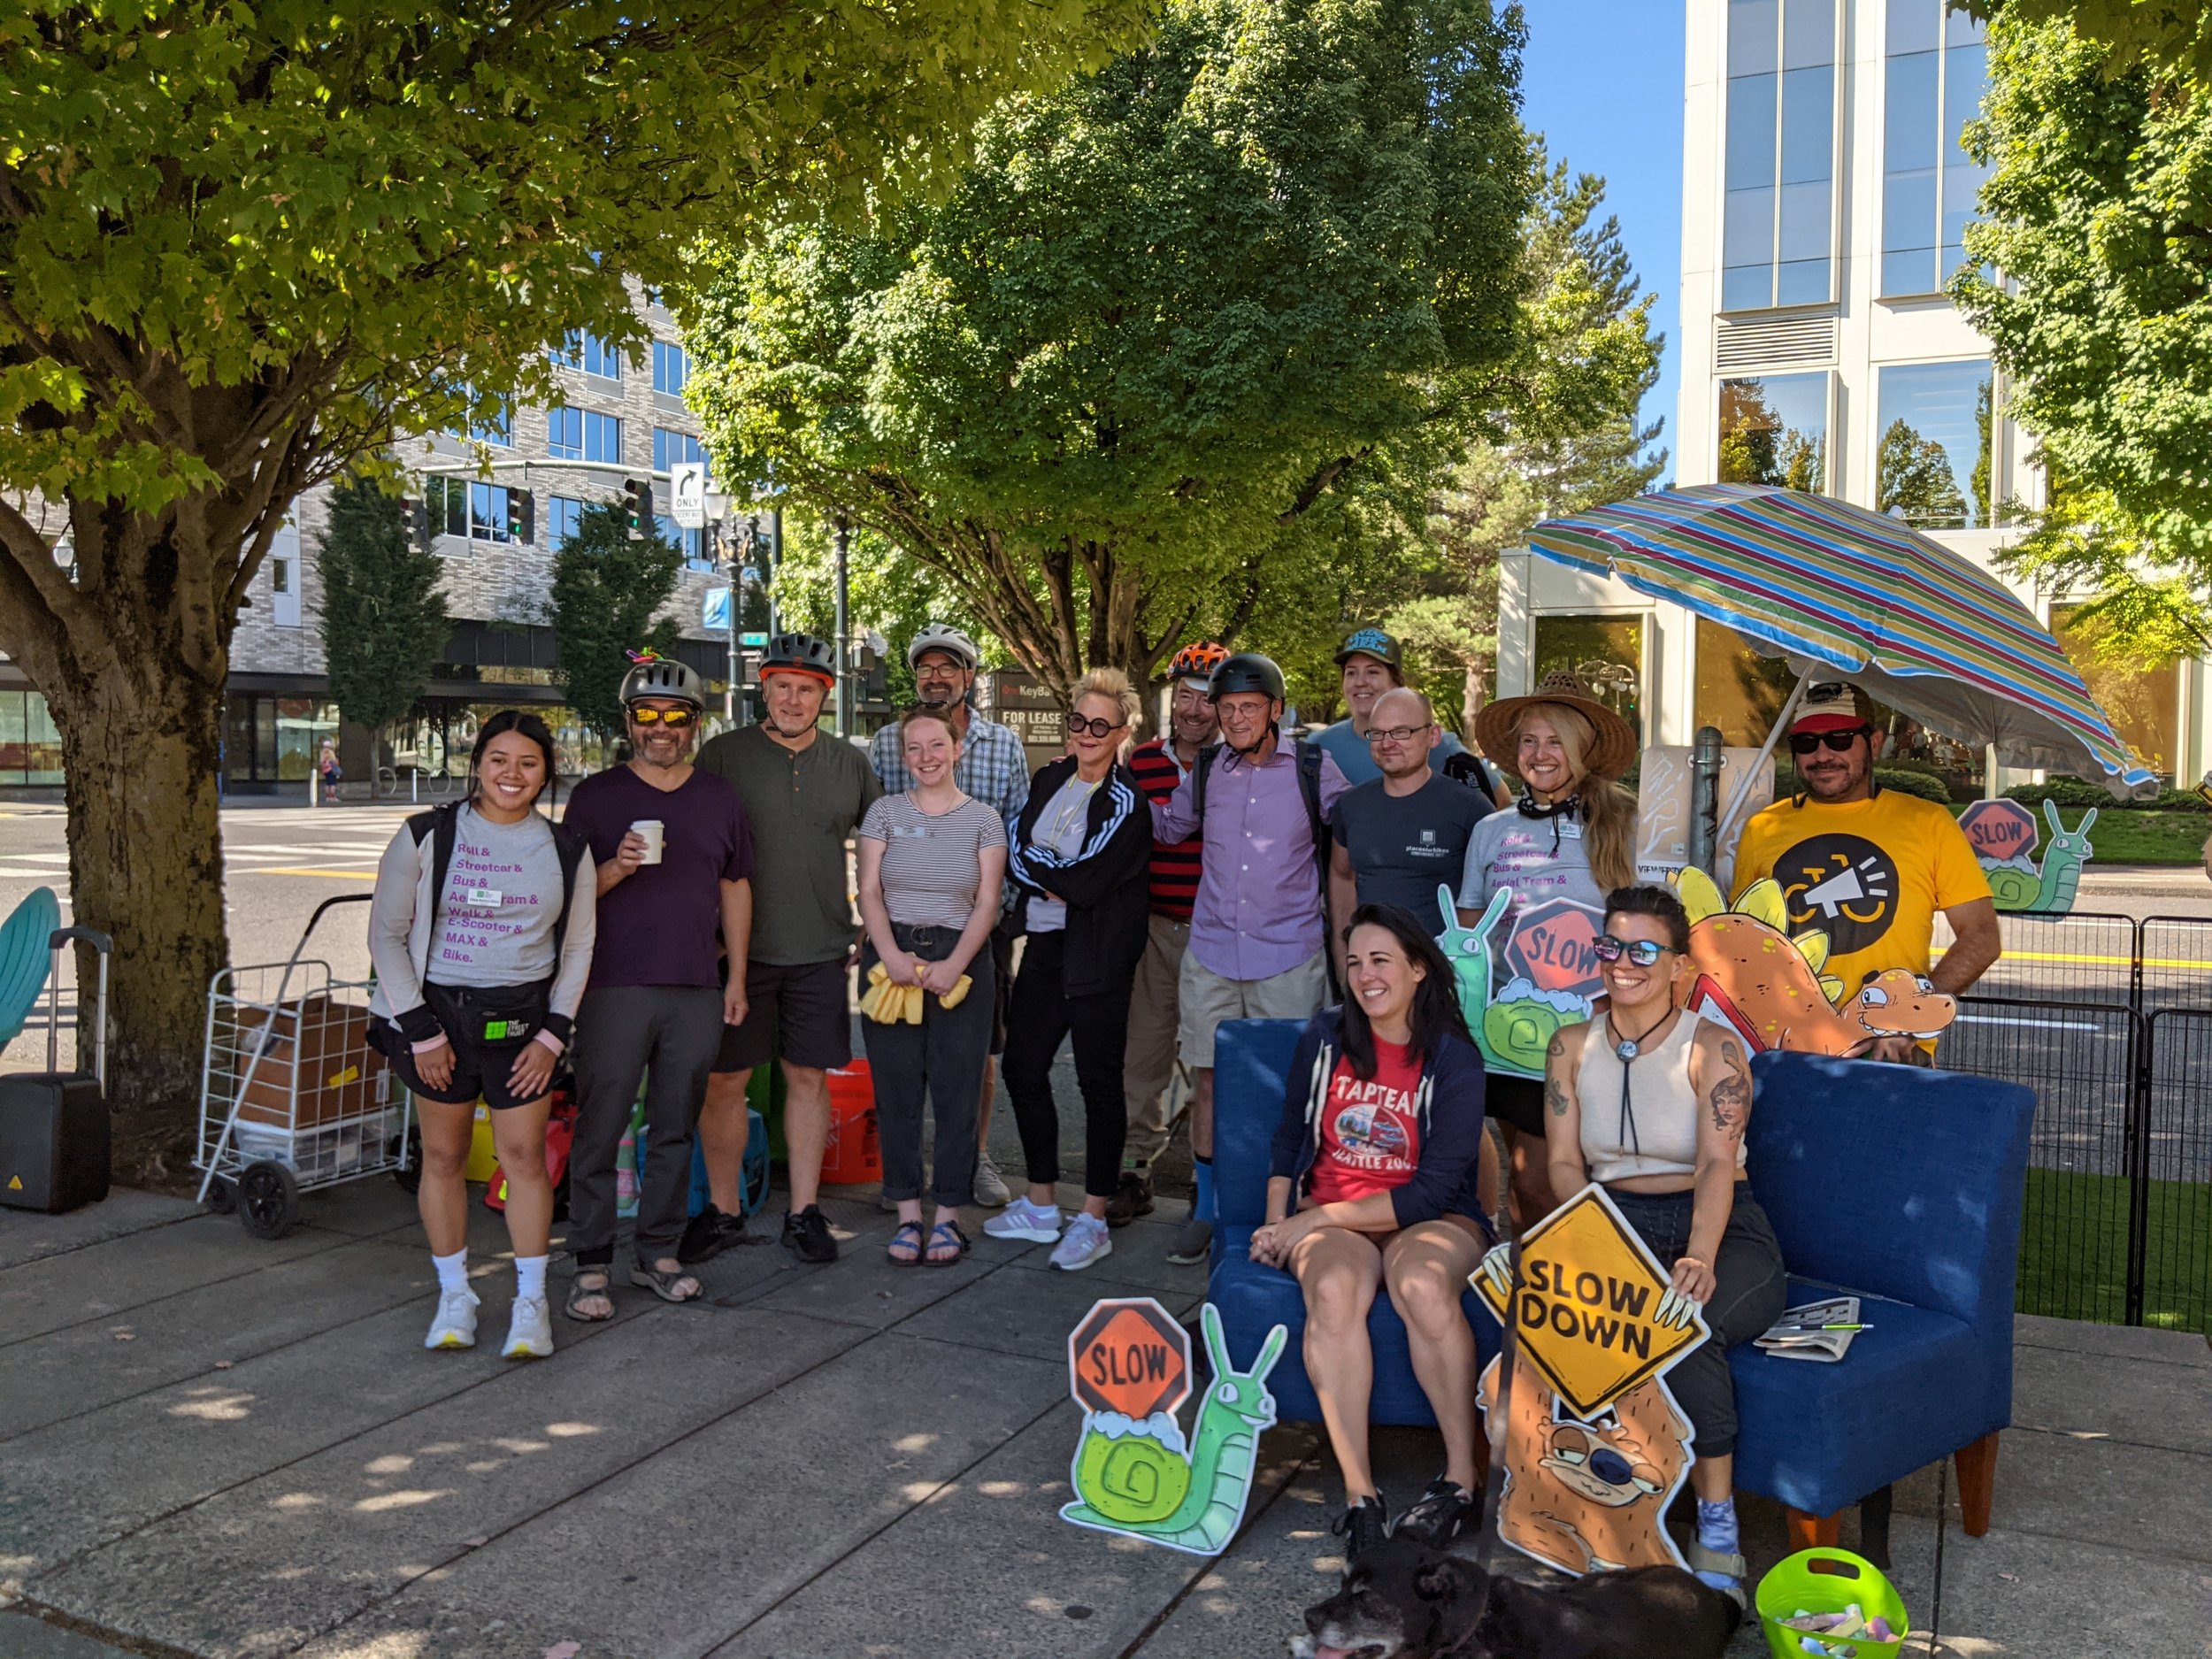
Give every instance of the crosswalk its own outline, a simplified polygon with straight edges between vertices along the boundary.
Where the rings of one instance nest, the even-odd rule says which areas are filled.
[[[389,838],[407,813],[401,808],[329,809],[279,813],[270,810],[242,810],[222,813],[225,868],[231,876],[300,876],[371,880]],[[49,882],[65,881],[70,859],[66,851],[11,851],[0,856],[0,878],[32,879]]]

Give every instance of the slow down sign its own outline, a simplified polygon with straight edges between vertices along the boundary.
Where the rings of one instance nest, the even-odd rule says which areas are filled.
[[[1578,1417],[1591,1419],[1625,1392],[1662,1371],[1708,1334],[1701,1319],[1684,1328],[1658,1322],[1655,1310],[1671,1279],[1601,1188],[1594,1184],[1582,1190],[1523,1236],[1519,1275],[1510,1311],[1521,1352]],[[1472,1275],[1474,1288],[1502,1323],[1509,1312],[1486,1274]]]

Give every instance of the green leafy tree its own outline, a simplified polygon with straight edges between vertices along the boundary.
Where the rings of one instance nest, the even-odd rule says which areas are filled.
[[[1997,15],[2024,24],[2068,22],[2081,38],[2100,49],[2108,73],[2123,73],[2139,66],[2154,73],[2183,73],[2200,87],[2212,86],[2212,11],[2198,0],[1957,0],[1958,8],[1985,21]]]
[[[639,9],[594,0],[512,5],[435,0],[395,11],[354,0],[136,5],[20,0],[0,24],[0,646],[44,694],[63,736],[75,914],[115,936],[112,1083],[127,1166],[152,1174],[180,1144],[198,1083],[204,986],[227,958],[216,804],[218,721],[236,618],[258,564],[300,492],[384,449],[394,434],[469,426],[506,394],[549,395],[544,345],[577,327],[638,349],[637,283],[672,286],[694,241],[797,199],[857,199],[867,188],[925,181],[958,162],[972,118],[1016,87],[1056,83],[1072,65],[1100,61],[1141,32],[1140,0],[1007,9],[961,0],[749,4],[691,0]]]
[[[740,472],[775,476],[821,514],[840,511],[947,582],[1016,659],[1061,690],[1093,663],[1148,676],[1184,638],[1243,636],[1263,618],[1335,626],[1341,593],[1325,566],[1370,514],[1418,521],[1430,476],[1498,406],[1523,336],[1519,225],[1534,180],[1513,111],[1520,21],[1480,0],[1171,0],[1155,42],[1055,94],[1007,99],[978,129],[976,161],[941,205],[886,210],[858,230],[793,221],[723,260],[695,304],[694,396],[719,455]]]
[[[1877,454],[1877,507],[1883,511],[1901,510],[1906,521],[1917,528],[1957,528],[1966,524],[1966,502],[1954,475],[1947,453],[1939,441],[1925,438],[1900,417],[1884,433]]]
[[[556,637],[557,675],[567,702],[585,725],[605,741],[621,735],[625,725],[619,687],[632,664],[628,652],[649,650],[672,657],[680,630],[675,619],[660,614],[675,594],[684,561],[680,548],[654,535],[631,540],[626,511],[611,503],[594,503],[584,508],[576,530],[556,554],[549,618]]]
[[[1969,150],[1993,169],[1979,196],[1984,219],[1965,232],[1971,264],[1954,280],[1952,292],[1964,312],[1988,337],[2008,388],[2008,412],[2034,435],[2053,481],[2045,510],[2024,515],[2028,533],[2008,557],[2012,569],[2098,594],[2105,624],[2099,649],[2159,660],[2206,627],[2205,594],[2212,589],[2212,97],[2175,90],[2144,65],[2113,74],[2105,49],[2056,23],[2005,8],[1989,27],[1990,86],[1980,117],[1965,132]],[[1984,265],[2004,273],[2001,284],[1984,274]]]
[[[324,592],[319,623],[332,695],[345,718],[375,733],[408,713],[426,690],[434,664],[451,633],[451,621],[441,588],[442,567],[437,556],[411,543],[400,503],[371,482],[349,479],[332,493],[327,526],[319,544],[318,568]]]

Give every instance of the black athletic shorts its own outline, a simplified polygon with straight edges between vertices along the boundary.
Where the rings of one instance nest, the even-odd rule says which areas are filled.
[[[712,1071],[718,1074],[749,1071],[778,1056],[790,1065],[823,1070],[840,1069],[851,1062],[851,1030],[847,971],[842,958],[826,963],[790,965],[749,962],[746,969],[747,1018],[740,1026],[725,1025]]]
[[[1543,1139],[1542,1080],[1494,1073],[1488,1074],[1486,1080],[1486,1116],[1504,1122],[1523,1133]]]
[[[509,1078],[514,1063],[544,1019],[549,982],[531,986],[480,989],[424,984],[424,995],[454,1051],[454,1068],[446,1087],[434,1090],[422,1080],[411,1042],[396,1025],[379,1019],[378,1045],[411,1092],[422,1099],[471,1106],[480,1098],[488,1110],[503,1110],[545,1098],[543,1094],[521,1098],[510,1091]]]
[[[1014,976],[1012,961],[1014,940],[1002,926],[994,927],[987,939],[994,968],[994,1004],[992,1036],[989,1052],[992,1056],[1002,1056],[1005,1048],[1008,1017]]]

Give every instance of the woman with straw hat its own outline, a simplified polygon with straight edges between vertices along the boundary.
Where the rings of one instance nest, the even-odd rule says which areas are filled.
[[[1474,926],[1499,887],[1513,892],[1505,935],[1532,905],[1564,897],[1602,915],[1606,893],[1634,882],[1636,801],[1617,780],[1636,760],[1639,741],[1634,728],[1570,671],[1554,671],[1528,695],[1492,702],[1477,715],[1475,728],[1480,749],[1515,772],[1523,786],[1515,810],[1494,813],[1476,826],[1469,844],[1459,901],[1462,926]],[[1512,1158],[1512,1206],[1517,1222],[1533,1222],[1555,1206],[1545,1169],[1542,1086],[1538,1079],[1492,1075],[1487,1083],[1486,1113],[1502,1124]]]

